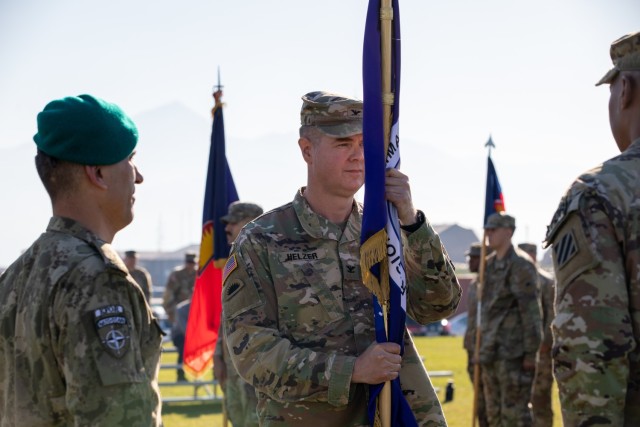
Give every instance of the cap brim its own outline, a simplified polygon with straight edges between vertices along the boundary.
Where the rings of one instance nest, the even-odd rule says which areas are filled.
[[[619,70],[618,69],[614,67],[605,74],[595,85],[598,86],[604,84],[611,84],[619,72]]]
[[[331,137],[340,138],[344,138],[356,135],[362,133],[362,121],[354,121],[352,122],[345,122],[338,124],[332,125],[328,125],[316,124],[316,127],[323,133]]]

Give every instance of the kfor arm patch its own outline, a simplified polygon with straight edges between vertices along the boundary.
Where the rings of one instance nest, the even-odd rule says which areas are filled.
[[[129,332],[130,328],[125,313],[124,307],[120,305],[109,305],[93,310],[93,322],[97,333],[103,348],[113,357],[120,358],[126,354],[130,347],[131,338]]]

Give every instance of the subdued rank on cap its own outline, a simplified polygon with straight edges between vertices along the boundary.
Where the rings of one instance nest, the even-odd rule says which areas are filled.
[[[537,247],[535,244],[531,243],[520,243],[517,247],[523,250],[528,253],[537,253]]]
[[[186,252],[185,255],[185,262],[188,263],[195,263],[196,261],[196,253],[192,252]]]
[[[138,131],[133,121],[116,105],[90,95],[80,95],[73,97],[67,97],[49,102],[37,117],[38,132],[33,138],[39,150],[52,157],[66,161],[86,165],[109,165],[117,163],[129,156],[135,148],[138,140]]]
[[[466,256],[481,256],[481,244],[480,242],[476,242],[471,244],[469,248],[465,253]]]
[[[494,213],[489,216],[486,223],[484,227],[485,229],[508,228],[515,229],[515,218],[503,212],[497,212],[499,213]]]
[[[227,215],[220,218],[223,223],[236,223],[246,219],[254,219],[263,213],[263,209],[258,205],[254,203],[237,201],[230,204],[229,206]]]
[[[323,91],[313,91],[302,96],[303,104],[301,110],[301,126],[315,126],[323,133],[329,136],[339,138],[349,137],[358,134],[362,133],[362,126],[363,104],[360,100],[337,94]]]
[[[611,44],[610,50],[610,54],[614,67],[606,73],[604,77],[597,82],[596,86],[603,84],[611,84],[620,71],[640,71],[640,31],[637,32],[628,34],[618,39]]]

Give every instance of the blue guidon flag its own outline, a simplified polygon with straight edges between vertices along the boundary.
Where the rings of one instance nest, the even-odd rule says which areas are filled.
[[[486,224],[488,218],[492,213],[502,212],[506,211],[504,197],[502,191],[494,165],[490,156],[488,156],[486,191],[485,208],[484,220],[483,224]]]
[[[227,214],[228,206],[239,198],[226,157],[223,111],[223,104],[216,104],[212,111],[213,119],[209,160],[203,210],[203,220],[199,259],[199,266],[190,307],[184,347],[184,369],[196,378],[205,375],[210,369],[217,340],[222,310],[221,298],[223,270],[230,248],[226,240],[225,227],[220,218]]]
[[[364,208],[361,239],[361,263],[364,283],[371,289],[373,281],[378,285],[388,282],[388,336],[385,331],[382,302],[374,295],[374,305],[376,336],[378,342],[392,341],[398,343],[404,352],[403,341],[405,329],[407,288],[401,239],[401,231],[396,208],[385,199],[385,168],[399,168],[400,162],[398,129],[400,90],[400,18],[397,0],[393,0],[391,86],[391,91],[394,95],[389,146],[385,153],[383,119],[382,72],[380,18],[381,0],[369,0],[363,51],[363,129],[365,164],[365,185]],[[417,426],[416,420],[409,405],[403,395],[399,378],[391,382],[391,426]],[[378,396],[384,384],[371,385],[368,412],[371,423],[375,420]]]

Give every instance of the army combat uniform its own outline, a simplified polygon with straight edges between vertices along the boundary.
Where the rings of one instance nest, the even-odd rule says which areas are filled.
[[[303,188],[296,196],[293,202],[265,214],[245,227],[236,240],[224,270],[223,311],[227,344],[238,373],[259,391],[258,415],[262,426],[369,426],[367,414],[368,385],[350,383],[355,361],[375,340],[371,292],[362,283],[359,254],[362,207],[356,202],[344,227],[337,225],[314,213],[302,194]],[[407,314],[423,325],[445,317],[455,312],[461,293],[453,267],[436,233],[426,221],[408,237],[408,244],[422,271],[408,283]],[[420,426],[445,426],[446,422],[439,402],[410,336],[405,333],[405,349],[400,376],[402,388]]]
[[[183,267],[179,267],[172,271],[168,279],[163,296],[163,306],[169,319],[172,323],[176,321],[176,308],[179,303],[186,300],[191,299],[195,283],[197,271]]]
[[[476,278],[469,285],[466,292],[468,305],[467,328],[464,336],[463,345],[467,352],[468,359],[467,369],[471,382],[475,387],[474,380],[474,365],[473,360],[475,356],[475,348],[477,328],[476,329],[477,317],[477,299],[478,283]],[[480,376],[478,385],[477,412],[478,423],[480,427],[484,427],[488,426],[486,411],[486,405],[484,399],[482,377]]]
[[[525,371],[522,367],[524,358],[535,364],[536,355],[540,342],[541,317],[537,297],[537,275],[536,268],[526,253],[512,246],[504,257],[499,261],[494,253],[488,257],[482,299],[480,360],[485,401],[488,421],[490,426],[523,426],[531,425],[531,416],[528,406],[535,371]]]
[[[3,427],[16,426],[160,426],[160,401],[157,379],[161,346],[161,331],[146,302],[141,289],[128,274],[124,263],[110,246],[73,220],[53,216],[46,231],[0,278],[0,364],[0,423]]]
[[[556,316],[552,324],[554,343],[553,347],[554,373],[559,387],[564,424],[574,426],[601,424],[616,426],[640,426],[640,154],[640,139],[636,139],[624,152],[579,177],[563,197],[548,229],[547,242],[553,244],[553,255],[557,281]]]
[[[136,266],[130,273],[130,274],[136,282],[142,289],[146,299],[150,303],[153,292],[153,288],[151,276],[149,272],[143,267]]]
[[[229,351],[224,338],[224,325],[221,324],[218,338],[215,349],[215,355],[226,365],[226,380],[223,386],[224,396],[224,404],[226,405],[227,415],[232,424],[239,427],[259,427],[259,422],[256,409],[258,402],[255,388],[241,377],[233,365]]]
[[[537,266],[538,276],[538,294],[541,305],[542,324],[541,347],[537,355],[536,366],[536,370],[531,397],[533,424],[536,427],[551,427],[553,423],[552,398],[551,400],[553,379],[552,370],[551,350],[552,342],[551,323],[554,317],[555,280],[551,275],[541,268]]]

